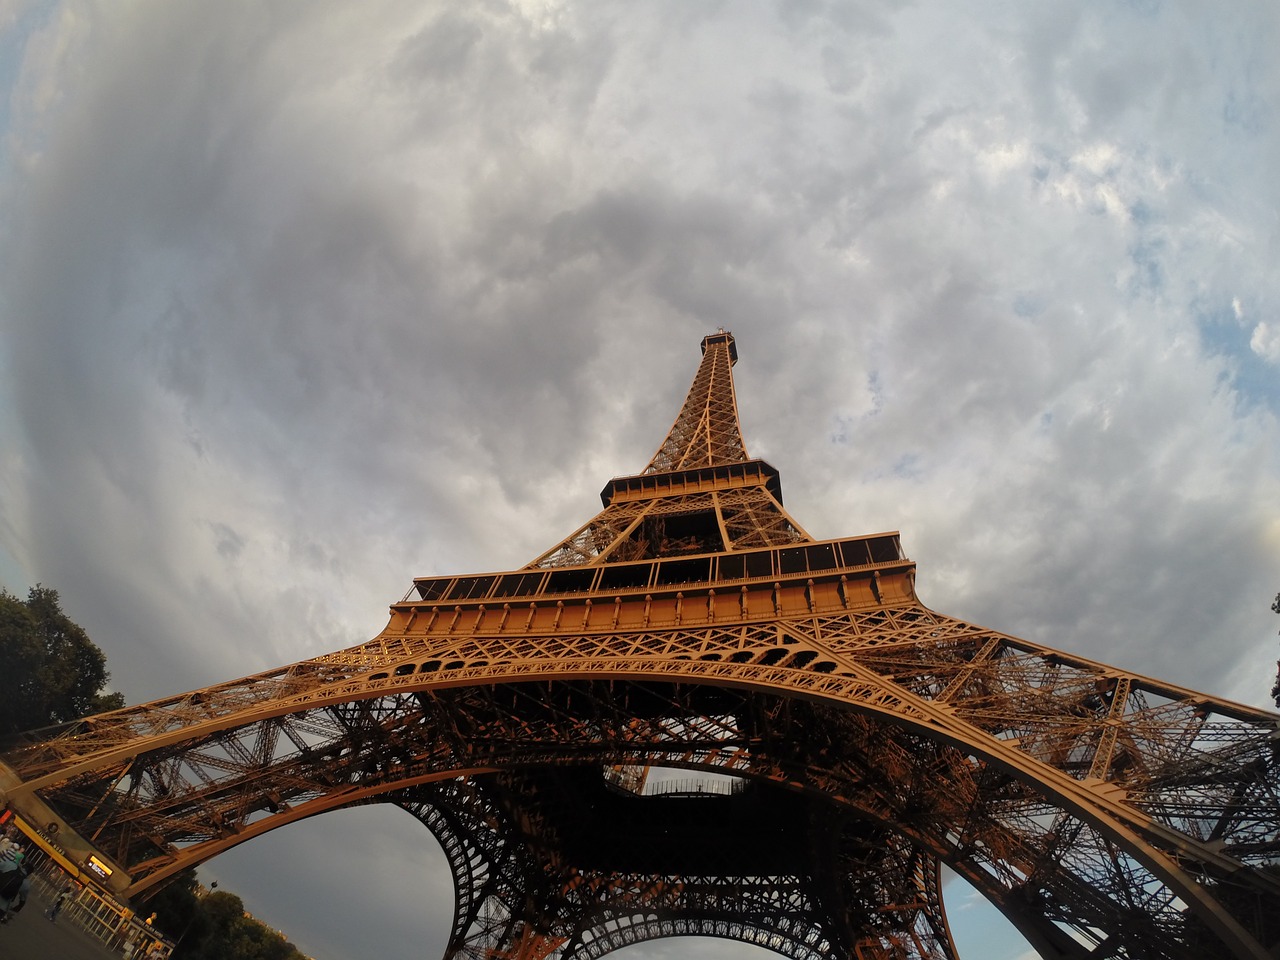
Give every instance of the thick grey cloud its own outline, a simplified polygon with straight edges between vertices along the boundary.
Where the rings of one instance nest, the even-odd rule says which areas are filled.
[[[568,2],[221,4],[0,3],[4,151],[0,200],[0,576],[13,591],[44,581],[106,651],[118,686],[134,703],[320,653],[373,636],[414,575],[512,567],[527,561],[594,513],[601,484],[648,462],[687,388],[701,335],[723,325],[739,338],[739,398],[749,450],[781,468],[788,506],[815,537],[901,529],[927,604],[989,626],[1247,702],[1265,704],[1276,637],[1269,601],[1280,585],[1277,221],[1277,10],[1261,1],[1218,12],[1158,3],[984,6],[980,13],[892,3],[626,4]],[[320,958],[412,955],[427,901],[434,932],[449,914],[447,879],[427,868],[421,892],[393,897],[408,850],[434,848],[398,818],[360,810],[297,827],[228,855],[208,867]],[[315,848],[354,854],[357,842],[380,850],[360,917],[332,917]]]

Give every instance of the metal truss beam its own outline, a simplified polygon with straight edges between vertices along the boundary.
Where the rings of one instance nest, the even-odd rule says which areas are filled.
[[[945,863],[1003,912],[1045,958],[1183,960],[1211,956],[1274,958],[1280,942],[1280,717],[980,627],[927,609],[915,595],[915,570],[894,533],[816,542],[783,510],[777,471],[745,454],[730,373],[737,347],[724,332],[705,338],[702,364],[675,425],[644,473],[609,482],[599,516],[518,571],[418,579],[373,641],[257,675],[22,736],[3,747],[0,786],[8,803],[37,809],[117,865],[131,896],[149,893],[181,870],[287,823],[349,805],[390,801],[407,809],[438,837],[453,872],[458,899],[447,955],[471,960],[591,958],[646,939],[697,933],[755,943],[797,960],[955,958],[940,894],[939,869]],[[644,771],[656,766],[721,774],[733,787],[724,796],[640,796]]]

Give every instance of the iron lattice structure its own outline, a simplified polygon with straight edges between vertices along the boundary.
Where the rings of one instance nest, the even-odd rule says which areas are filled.
[[[0,789],[33,822],[55,824],[67,849],[105,857],[125,895],[144,895],[181,870],[287,823],[353,804],[392,802],[411,812],[439,839],[453,870],[457,899],[447,958],[591,958],[646,939],[694,933],[752,942],[798,960],[955,957],[939,890],[944,863],[994,903],[1045,958],[1274,958],[1280,938],[1280,717],[946,617],[921,605],[897,533],[815,541],[784,510],[777,470],[745,453],[731,380],[736,344],[724,331],[702,340],[703,360],[673,428],[644,472],[608,483],[599,515],[522,569],[486,575],[420,578],[369,643],[231,682],[26,735],[5,748]],[[645,777],[654,766],[694,771],[703,779],[663,792]]]

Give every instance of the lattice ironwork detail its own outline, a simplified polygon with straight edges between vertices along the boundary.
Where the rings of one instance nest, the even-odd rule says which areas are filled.
[[[722,332],[705,337],[702,342],[703,358],[682,408],[667,436],[644,472],[648,474],[740,462],[748,459],[740,428],[731,370],[738,356],[732,335]]]
[[[530,774],[478,776],[413,788],[397,800],[434,830],[455,866],[459,903],[446,955],[486,958],[535,931],[562,957],[597,957],[613,949],[661,936],[702,934],[764,945],[793,958],[814,958],[852,954],[855,942],[889,956],[951,958],[944,917],[934,914],[937,862],[901,841],[855,821],[843,824],[829,807],[790,802],[791,822],[778,825],[795,847],[786,858],[792,874],[742,875],[743,858],[732,842],[756,843],[745,828],[757,826],[749,817],[775,808],[757,796],[734,814],[735,800],[726,795],[696,794],[644,798],[611,789],[596,767],[579,767],[574,791]],[[699,844],[685,854],[681,869],[654,857],[678,831],[683,845]],[[591,852],[574,860],[569,852],[581,850],[582,834],[594,834]],[[753,853],[755,864],[785,855],[775,840],[766,857]],[[856,937],[848,915],[861,916]],[[830,902],[837,894],[851,904]]]
[[[458,891],[448,957],[591,958],[646,939],[695,933],[755,943],[792,958],[954,958],[938,881],[945,863],[1000,909],[1043,956],[1065,958],[1273,957],[1280,938],[1280,717],[983,628],[927,609],[914,594],[914,568],[894,534],[815,542],[785,513],[774,468],[745,457],[729,373],[737,349],[727,333],[707,338],[702,365],[676,424],[646,473],[609,482],[600,515],[519,571],[418,580],[374,640],[264,673],[19,737],[4,748],[0,782],[6,800],[116,864],[130,894],[145,895],[181,870],[287,823],[356,803],[393,802],[410,811],[440,839]],[[732,777],[725,795],[642,796],[646,772],[661,766]]]

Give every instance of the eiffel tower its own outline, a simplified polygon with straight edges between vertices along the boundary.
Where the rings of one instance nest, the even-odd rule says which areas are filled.
[[[412,813],[438,838],[453,872],[457,901],[445,957],[585,960],[655,937],[703,935],[744,941],[799,960],[957,957],[941,897],[943,864],[992,902],[1044,958],[1273,958],[1280,955],[1280,717],[993,631],[929,610],[915,596],[914,569],[895,533],[814,541],[784,508],[778,470],[745,452],[732,378],[736,342],[724,331],[703,338],[701,363],[673,427],[644,471],[608,482],[598,515],[526,566],[502,573],[418,578],[375,640],[279,669],[22,736],[3,747],[2,799],[57,840],[70,859],[99,858],[121,896],[145,897],[180,871],[288,823],[350,805],[391,802]]]

